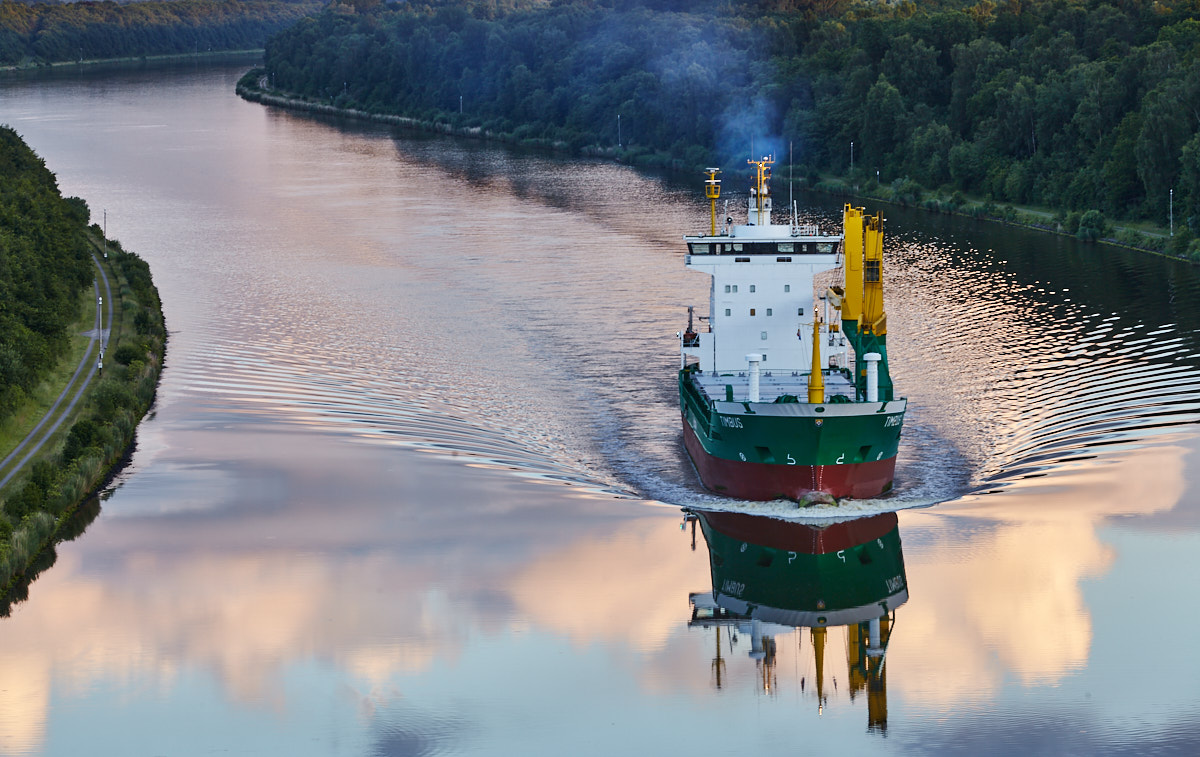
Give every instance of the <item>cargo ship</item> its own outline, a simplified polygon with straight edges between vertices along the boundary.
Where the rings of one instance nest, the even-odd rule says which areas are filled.
[[[843,498],[871,498],[891,490],[907,401],[894,396],[886,349],[887,320],[883,304],[882,217],[865,215],[863,209],[845,205],[841,233],[825,233],[815,224],[799,223],[794,203],[787,223],[772,222],[771,157],[749,161],[755,174],[747,202],[747,223],[736,225],[726,210],[718,227],[719,170],[709,168],[706,190],[711,212],[710,234],[687,237],[686,267],[711,276],[709,315],[698,319],[690,306],[687,329],[679,333],[681,362],[678,379],[685,446],[705,487],[722,495],[747,500],[791,499],[804,504]]]

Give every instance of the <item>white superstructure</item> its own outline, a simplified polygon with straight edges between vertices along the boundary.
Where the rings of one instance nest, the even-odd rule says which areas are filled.
[[[847,367],[848,348],[839,330],[838,316],[834,312],[832,327],[824,296],[827,283],[822,283],[820,297],[815,291],[818,275],[840,267],[842,235],[821,234],[816,225],[772,224],[769,185],[770,157],[750,162],[758,167],[758,178],[749,198],[746,225],[732,224],[730,219],[713,235],[684,237],[689,246],[686,267],[711,275],[709,330],[696,329],[680,335],[684,365],[695,361],[704,374],[746,373],[748,351],[761,355],[760,367],[763,372],[809,374],[812,362],[813,319],[820,320],[821,367]]]

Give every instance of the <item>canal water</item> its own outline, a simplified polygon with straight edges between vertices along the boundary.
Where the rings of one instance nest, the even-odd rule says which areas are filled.
[[[171,334],[159,396],[128,465],[101,498],[98,515],[0,620],[0,755],[195,755],[676,754],[687,750],[888,753],[1193,754],[1200,746],[1200,652],[1193,640],[1199,547],[1200,279],[1192,266],[1061,238],[885,206],[886,244],[891,373],[910,402],[893,495],[815,512],[783,527],[761,515],[797,515],[782,504],[727,503],[702,491],[682,448],[674,374],[687,305],[707,306],[708,278],[684,271],[681,236],[708,224],[700,182],[263,108],[232,94],[245,64],[153,68],[0,80],[0,120],[15,128],[111,235],[150,261]],[[841,217],[836,199],[798,196],[802,216],[833,230]],[[838,544],[821,559],[812,543]],[[683,507],[710,512],[686,521]]]

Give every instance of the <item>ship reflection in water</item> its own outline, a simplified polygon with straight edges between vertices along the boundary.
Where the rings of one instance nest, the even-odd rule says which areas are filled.
[[[776,694],[779,648],[775,638],[800,629],[796,643],[798,687],[803,698],[815,697],[818,712],[825,710],[830,694],[847,693],[851,701],[866,693],[869,731],[887,731],[887,709],[885,655],[894,624],[896,608],[908,601],[908,593],[896,513],[890,513],[816,526],[739,513],[694,511],[686,516],[693,528],[693,549],[698,521],[709,549],[713,591],[690,594],[692,617],[688,627],[715,630],[715,655],[712,663],[714,683],[718,689],[730,683],[726,663],[738,642],[750,637],[749,659],[754,660],[757,684],[765,693]],[[850,690],[838,692],[839,671],[832,663],[838,642],[843,642]]]

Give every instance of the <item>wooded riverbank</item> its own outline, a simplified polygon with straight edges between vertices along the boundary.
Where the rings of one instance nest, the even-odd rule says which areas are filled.
[[[0,321],[0,396],[4,400],[0,422],[13,446],[0,469],[6,483],[0,491],[0,596],[7,596],[11,586],[26,576],[40,554],[72,519],[77,508],[106,482],[129,453],[138,424],[154,400],[167,339],[161,306],[147,263],[112,240],[105,241],[99,225],[88,226],[88,210],[80,198],[61,198],[53,175],[15,133],[5,129],[1,159],[9,178],[0,194],[0,231],[4,232],[7,275],[0,283],[11,296],[10,306]],[[88,329],[89,341],[81,356],[68,348],[71,333]],[[60,388],[53,377],[69,374],[54,366],[78,361],[74,376]],[[42,417],[38,397],[59,394],[59,400]],[[47,298],[35,298],[33,292],[55,292],[53,311]],[[83,295],[93,287],[90,267],[99,283],[95,294]]]

